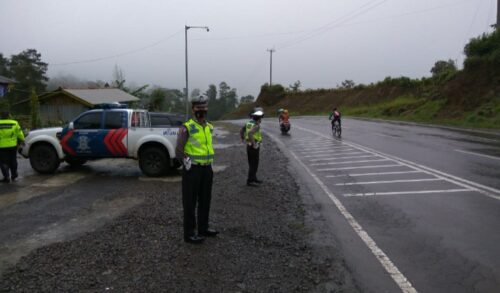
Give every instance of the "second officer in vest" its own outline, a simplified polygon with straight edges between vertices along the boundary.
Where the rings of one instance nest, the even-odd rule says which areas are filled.
[[[251,115],[251,120],[247,122],[244,131],[244,135],[245,141],[247,145],[247,153],[249,168],[247,180],[247,186],[258,186],[255,184],[259,184],[263,182],[257,179],[257,176],[256,176],[259,163],[259,153],[260,145],[262,141],[262,136],[260,126],[264,114],[261,108],[255,108]]]
[[[192,110],[194,115],[194,119],[190,119],[180,127],[177,140],[176,153],[177,159],[183,162],[182,183],[182,193],[183,215],[184,237],[185,242],[197,244],[203,242],[205,237],[215,237],[219,232],[209,228],[209,217],[211,198],[213,175],[212,164],[214,157],[214,150],[212,144],[213,125],[206,120],[208,108],[208,100],[206,96],[202,95],[192,100]],[[198,208],[196,212],[196,205]]]

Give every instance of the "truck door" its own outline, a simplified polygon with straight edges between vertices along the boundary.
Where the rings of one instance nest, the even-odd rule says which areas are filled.
[[[127,118],[128,120],[127,112],[123,111],[105,111],[103,133],[104,150],[103,156],[114,157],[126,157],[128,153],[127,146],[127,135],[128,137]]]
[[[103,143],[101,126],[103,117],[102,112],[89,112],[83,114],[74,121],[73,122],[73,129],[65,129],[62,134],[61,143],[64,152],[68,155],[78,157],[98,157],[102,154]]]

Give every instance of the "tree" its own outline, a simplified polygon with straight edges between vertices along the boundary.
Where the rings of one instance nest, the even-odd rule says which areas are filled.
[[[12,94],[13,100],[23,97],[33,89],[37,92],[44,92],[46,89],[46,82],[48,79],[46,73],[48,65],[41,60],[41,54],[34,49],[27,49],[17,55],[12,55],[8,64],[10,77],[17,81],[14,92]]]
[[[114,86],[120,89],[124,89],[126,80],[123,72],[122,69],[115,64],[113,71],[113,82]]]
[[[214,84],[210,84],[209,87],[205,93],[207,96],[209,100],[209,106],[210,104],[210,103],[214,103],[216,101],[217,97],[217,89],[215,85]]]
[[[342,88],[349,89],[353,88],[355,86],[355,82],[351,80],[346,80],[342,82],[341,85]]]
[[[10,73],[8,67],[8,63],[9,61],[6,57],[5,59],[2,53],[0,53],[0,75],[7,77],[10,77]]]
[[[30,101],[31,99],[30,110],[30,117],[31,129],[36,129],[40,127],[41,125],[40,115],[39,110],[39,103],[38,96],[36,93],[35,89],[33,88],[31,92]]]
[[[453,60],[449,59],[448,61],[440,60],[436,62],[430,71],[431,72],[433,77],[435,77],[452,74],[457,72],[457,68],[455,63]]]
[[[250,95],[246,95],[248,96],[244,96],[240,98],[240,104],[244,104],[251,103],[255,100],[254,96]]]
[[[294,93],[296,93],[300,90],[301,84],[300,80],[298,80],[292,84],[289,85],[289,89]]]

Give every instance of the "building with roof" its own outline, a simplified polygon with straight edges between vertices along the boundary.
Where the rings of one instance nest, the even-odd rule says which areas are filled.
[[[14,80],[0,75],[0,97],[4,97],[7,93],[10,87],[12,86],[17,82]]]
[[[95,105],[116,103],[129,104],[140,100],[136,97],[116,88],[94,89],[68,89],[58,88],[57,90],[39,95],[40,113],[40,117],[43,124],[57,124],[70,121],[83,112],[93,108]],[[13,109],[19,113],[29,113],[30,105],[30,99],[25,99],[14,104]]]

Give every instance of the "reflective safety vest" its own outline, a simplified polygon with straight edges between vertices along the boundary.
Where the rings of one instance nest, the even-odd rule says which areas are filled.
[[[0,119],[0,148],[5,148],[16,147],[19,140],[24,142],[24,135],[22,130],[17,121],[9,119]]]
[[[214,151],[212,143],[212,139],[213,125],[207,122],[205,128],[197,122],[191,119],[183,124],[187,129],[189,136],[187,141],[184,147],[184,152],[190,157],[193,162],[201,164],[212,164],[214,156]]]
[[[256,122],[253,120],[251,120],[246,123],[245,138],[245,139],[248,143],[249,140],[250,142],[248,134],[251,129],[256,125]],[[262,140],[262,135],[259,127],[259,130],[254,133],[253,137],[254,141],[259,142],[263,141]]]

